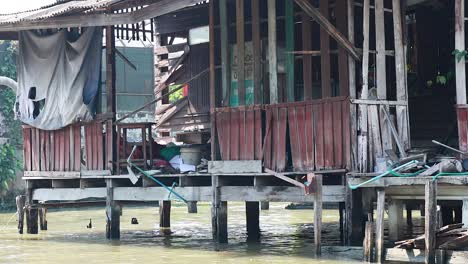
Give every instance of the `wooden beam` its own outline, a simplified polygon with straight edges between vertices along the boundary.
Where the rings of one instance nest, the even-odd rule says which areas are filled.
[[[16,31],[36,29],[63,28],[80,27],[107,26],[127,24],[135,24],[145,20],[173,12],[188,6],[194,5],[200,1],[198,0],[162,0],[153,4],[130,13],[109,13],[101,14],[79,15],[75,15],[55,17],[36,21],[22,21],[17,23],[0,25],[0,32],[11,31]]]
[[[230,106],[231,89],[230,84],[231,84],[230,71],[229,48],[228,26],[227,9],[227,0],[219,0],[220,24],[221,51],[221,64],[222,70],[221,68],[222,89],[223,93],[222,95],[223,101],[222,106]]]
[[[357,133],[357,107],[352,105],[350,107],[350,116],[351,138],[351,168],[355,170],[357,169],[358,152]],[[349,89],[349,94],[350,98],[357,98],[356,73],[356,66],[355,61],[349,53],[348,55],[348,67]],[[355,40],[354,25],[354,0],[347,0],[347,15],[348,37],[351,44],[354,45]]]
[[[329,55],[330,47],[330,39],[326,29],[322,26],[320,29],[320,39],[321,61],[321,89],[322,93],[321,94],[322,98],[327,98],[332,96],[331,76],[330,53]],[[329,13],[329,0],[320,0],[320,12],[323,17],[328,21]]]
[[[460,51],[460,52],[465,50],[465,0],[455,0],[455,49]],[[457,101],[456,99],[457,104],[467,104],[466,93],[466,74],[465,70],[466,64],[464,55],[459,62],[454,55],[455,64],[456,86],[456,91]]]
[[[399,200],[391,200],[388,207],[388,213],[389,219],[388,217],[389,229],[389,240],[392,241],[397,241],[401,239],[402,238],[403,230],[403,201]]]
[[[334,27],[316,8],[311,5],[311,3],[306,0],[295,0],[296,4],[297,4],[310,16],[327,32],[337,41],[338,45],[342,46],[346,49],[348,53],[350,53],[355,60],[360,60],[359,54],[354,46],[349,42],[347,38]]]
[[[289,0],[285,2],[285,35],[286,33],[285,40],[286,42],[285,46],[286,52],[290,52],[294,51],[294,44],[295,46],[294,39],[295,36],[294,31],[295,27],[294,20],[295,19],[294,12],[294,2]],[[294,71],[295,62],[294,59],[294,54],[286,53],[285,70],[286,68],[286,87],[287,101],[292,103],[295,99],[294,91],[295,86]]]
[[[348,55],[345,49],[341,45],[338,49],[338,61],[339,95],[342,96],[348,96],[350,93],[349,78],[349,74]],[[337,0],[335,9],[336,15],[336,21],[337,27],[344,36],[348,36],[348,39],[352,43],[349,35],[348,35],[348,31],[347,22],[348,24],[347,15],[347,2],[349,1],[343,0]],[[354,61],[351,57],[350,60]]]
[[[427,180],[425,187],[425,263],[429,263],[431,264],[435,263],[436,234],[437,224],[437,216],[436,212],[437,202],[437,181]]]
[[[287,182],[298,187],[305,188],[305,185],[298,181],[292,179],[280,173],[273,171],[269,169],[265,168],[265,172],[269,173],[274,176]]]
[[[365,100],[368,99],[368,83],[369,61],[369,4],[370,0],[364,0],[363,5],[363,47],[362,70],[362,82],[361,99]],[[368,155],[367,151],[368,139],[368,134],[367,136],[368,129],[367,125],[368,121],[367,110],[367,105],[359,105],[359,117],[358,122],[359,130],[357,146],[358,150],[358,170],[362,172],[367,171],[368,162],[367,161]]]
[[[399,101],[408,101],[406,79],[406,62],[403,39],[403,31],[402,27],[403,23],[402,19],[401,12],[400,0],[393,0],[392,4],[393,8],[393,15],[394,33],[395,59],[397,99]],[[404,146],[406,150],[410,148],[409,136],[408,117],[408,112],[407,107],[398,106],[396,109],[397,123],[401,142]]]
[[[312,100],[312,84],[313,80],[312,75],[313,77],[312,70],[312,56],[304,54],[303,59],[303,88],[304,100]],[[312,27],[311,18],[304,12],[301,13],[302,23],[302,50],[312,50]]]
[[[251,0],[252,24],[252,29],[253,61],[254,95],[254,100],[255,104],[261,104],[263,100],[261,83],[262,85],[262,57],[261,40],[260,25],[260,21],[259,0]]]
[[[215,25],[214,18],[215,12],[214,1],[209,1],[209,37],[210,41],[209,46],[209,52],[210,59],[209,57],[210,76],[209,74],[210,85],[209,89],[210,93],[210,121],[211,125],[210,129],[211,135],[216,135],[216,120],[215,116],[216,100],[216,87],[215,56],[215,34],[214,23]],[[218,144],[217,139],[215,136],[211,138],[211,142],[212,141],[210,145],[211,149],[211,159],[213,160],[217,159],[217,150]]]
[[[171,201],[164,200],[159,202],[159,213],[160,219],[159,224],[160,228],[170,228],[171,205]]]
[[[236,0],[236,25],[237,47],[237,65],[236,69],[237,73],[237,83],[238,99],[239,105],[245,105],[246,92],[245,87],[245,33],[244,26],[245,28],[244,9],[244,0]]]
[[[116,81],[115,46],[115,31],[113,26],[107,26],[106,29],[106,34],[105,38],[106,42],[106,109],[107,114],[112,113],[111,117],[106,123],[106,158],[106,168],[109,170],[113,170],[113,162],[116,158],[116,143],[115,139],[116,135],[115,125],[116,113]]]
[[[270,104],[274,104],[278,103],[278,90],[277,67],[277,50],[276,19],[276,0],[268,0],[268,53],[269,75],[270,97]]]
[[[375,0],[375,23],[376,45],[376,71],[377,91],[377,95],[378,99],[386,99],[387,95],[386,86],[386,68],[385,41],[384,6],[384,0]]]

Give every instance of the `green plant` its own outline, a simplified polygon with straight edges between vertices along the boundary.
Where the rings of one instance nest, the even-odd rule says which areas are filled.
[[[3,194],[9,190],[10,184],[15,180],[16,176],[16,171],[21,169],[21,165],[16,155],[15,151],[15,147],[8,143],[0,145],[0,193]]]
[[[169,103],[171,103],[175,102],[180,99],[184,97],[183,94],[183,88],[169,95]],[[170,86],[169,87],[170,92],[171,91],[180,87],[182,85],[172,85]]]

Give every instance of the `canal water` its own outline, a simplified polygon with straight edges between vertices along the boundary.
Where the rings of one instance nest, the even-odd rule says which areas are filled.
[[[262,236],[260,243],[246,243],[245,210],[243,203],[230,203],[228,213],[229,245],[218,245],[211,240],[210,204],[199,204],[198,214],[188,214],[186,207],[181,204],[173,203],[171,214],[171,234],[165,234],[158,229],[158,207],[124,207],[121,219],[121,241],[111,241],[105,240],[105,208],[50,210],[47,215],[49,231],[40,231],[40,235],[18,235],[16,217],[13,213],[0,213],[0,263],[79,263],[83,264],[94,263],[159,263],[176,264],[180,263],[203,264],[219,263],[226,264],[289,263],[300,264],[323,263],[327,264],[338,263],[354,263],[350,260],[338,257],[331,248],[325,249],[321,259],[316,259],[313,252],[313,210],[285,210],[285,203],[271,203],[269,211],[261,211],[260,221]],[[339,245],[338,210],[323,210],[324,229],[322,238],[326,246]],[[132,225],[130,220],[134,217],[138,218],[139,225]],[[92,228],[87,228],[91,218]]]

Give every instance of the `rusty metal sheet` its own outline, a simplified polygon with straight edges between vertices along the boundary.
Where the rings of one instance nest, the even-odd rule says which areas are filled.
[[[462,151],[468,151],[468,108],[464,107],[457,107],[457,111],[458,129],[459,145],[459,149]]]
[[[217,134],[222,160],[245,160],[262,159],[263,154],[262,145],[263,138],[262,131],[263,120],[262,117],[262,111],[260,106],[243,106],[239,107],[233,108],[228,107],[216,109],[215,113],[216,117]]]

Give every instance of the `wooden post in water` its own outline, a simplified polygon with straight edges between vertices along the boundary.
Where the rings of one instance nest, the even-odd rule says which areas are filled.
[[[24,217],[25,213],[24,211],[26,199],[26,196],[22,195],[20,195],[16,197],[16,201],[18,218],[18,230],[19,234],[23,234],[24,224]]]
[[[378,189],[377,192],[377,204],[376,221],[375,244],[375,254],[376,262],[381,263],[383,263],[384,259],[384,221],[385,199],[385,190],[383,189]]]
[[[425,187],[425,263],[431,264],[435,263],[435,250],[436,242],[435,238],[437,225],[437,215],[436,211],[437,205],[437,182],[430,180],[427,181]]]
[[[159,204],[159,208],[160,224],[160,228],[170,228],[170,223],[171,205],[171,201],[160,201]]]
[[[261,203],[260,201],[261,210],[269,210],[269,204],[271,204],[267,201],[262,201]]]
[[[260,231],[259,214],[260,216],[259,207],[259,202],[255,202],[247,201],[245,202],[246,212],[247,236],[247,240],[250,241],[258,241],[260,237]]]
[[[373,256],[374,236],[374,224],[372,220],[370,218],[370,220],[366,222],[365,229],[364,243],[363,244],[364,261],[368,262],[372,262],[373,260]]]
[[[106,238],[112,240],[116,240],[120,239],[120,220],[121,210],[120,206],[114,199],[114,183],[112,179],[107,179],[106,182],[107,195],[106,196]]]
[[[321,241],[322,219],[322,175],[318,173],[315,177],[316,181],[316,187],[314,201],[314,235],[315,251],[317,256],[321,256]]]
[[[413,209],[411,205],[407,204],[406,205],[406,221],[408,226],[413,226],[412,215],[412,209]]]
[[[40,208],[39,211],[39,218],[40,226],[40,230],[46,230],[48,229],[47,224],[47,220],[46,216],[47,212],[47,208]]]
[[[389,223],[389,240],[392,241],[396,241],[400,240],[402,236],[403,226],[403,204],[401,200],[391,200],[389,203],[388,213],[389,217],[388,221]]]
[[[212,230],[213,238],[216,242],[221,243],[228,243],[227,212],[227,201],[221,201],[219,177],[220,176],[212,175],[212,190],[213,194],[212,207]]]
[[[468,227],[468,199],[464,199],[463,201],[462,210],[462,222],[464,225],[464,227]]]
[[[228,243],[228,216],[227,201],[220,201],[219,206],[217,212],[217,232],[218,230],[217,237],[217,241],[220,243]]]
[[[26,217],[27,233],[30,234],[38,234],[38,209],[36,208],[32,208],[33,202],[33,189],[32,182],[28,181],[26,183],[27,187],[26,204]]]
[[[190,203],[189,201],[187,205],[188,209],[188,213],[196,213],[198,212],[197,207],[197,201],[190,201]]]

